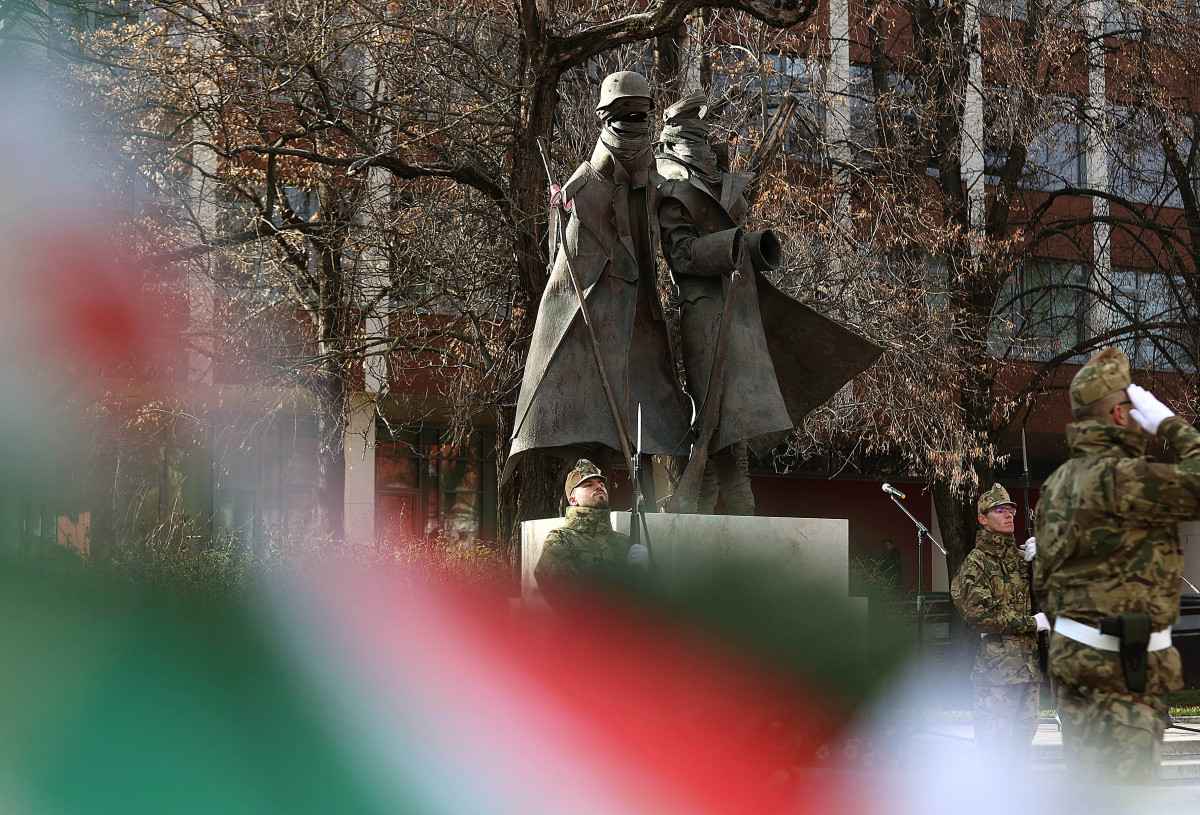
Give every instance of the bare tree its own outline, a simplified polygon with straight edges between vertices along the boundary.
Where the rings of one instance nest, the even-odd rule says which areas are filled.
[[[72,35],[52,42],[69,97],[90,113],[86,138],[108,142],[130,173],[118,181],[131,191],[130,219],[150,260],[183,268],[181,295],[210,304],[210,313],[193,311],[194,379],[207,376],[199,359],[238,366],[255,380],[299,383],[309,392],[319,421],[321,520],[327,530],[340,528],[343,440],[354,391],[401,397],[425,390],[462,426],[484,410],[498,414],[502,445],[545,276],[546,178],[535,144],[553,136],[589,106],[598,61],[632,64],[641,45],[678,32],[700,0],[600,5],[526,1],[509,7],[448,5],[424,0],[338,4],[317,0],[154,0],[110,17],[78,18],[89,6],[72,2],[49,6],[73,22]],[[528,465],[501,498],[502,535],[521,517],[544,515],[552,505],[558,466],[544,462]],[[739,1],[717,4],[778,27],[796,25],[811,14],[812,3]],[[556,172],[565,177],[583,154],[570,135],[556,152]]]

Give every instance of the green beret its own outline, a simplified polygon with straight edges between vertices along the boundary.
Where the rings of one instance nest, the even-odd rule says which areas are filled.
[[[1016,507],[1015,502],[1013,502],[1005,488],[996,482],[991,488],[980,496],[977,504],[978,510],[978,514],[985,514],[992,509],[998,506],[1003,506]]]
[[[1072,411],[1076,411],[1112,393],[1123,390],[1131,384],[1130,366],[1127,357],[1118,347],[1108,347],[1093,355],[1077,373],[1071,383],[1069,391],[1070,404]]]

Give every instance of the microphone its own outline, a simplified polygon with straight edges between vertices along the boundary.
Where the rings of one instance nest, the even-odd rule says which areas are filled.
[[[888,483],[884,483],[882,486],[882,491],[888,494],[896,496],[901,499],[906,498],[905,494],[892,486]]]

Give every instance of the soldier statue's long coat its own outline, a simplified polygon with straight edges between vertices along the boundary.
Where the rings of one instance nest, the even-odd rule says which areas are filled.
[[[723,301],[730,291],[735,298],[719,422],[709,449],[715,452],[737,441],[748,440],[760,456],[780,440],[783,433],[799,425],[804,417],[878,357],[882,349],[780,291],[754,267],[749,252],[745,252],[739,280],[732,280],[728,274],[703,275],[691,261],[690,240],[738,226],[749,208],[743,193],[752,178],[751,174],[724,174],[719,191],[711,190],[684,164],[660,155],[657,169],[666,178],[660,186],[659,217],[663,246],[681,300],[682,351],[688,382],[698,410],[703,410],[704,391],[714,356]]]
[[[605,365],[607,376],[631,441],[636,443],[638,406],[642,406],[642,453],[669,455],[688,451],[689,425],[657,289],[656,264],[658,245],[656,176],[651,162],[647,186],[632,191],[627,175],[602,143],[598,143],[590,161],[580,165],[563,190],[572,207],[564,244],[558,247],[550,277],[543,293],[518,400],[509,457],[502,479],[508,479],[522,453],[533,448],[570,459],[587,454],[599,446],[621,451],[620,438],[602,386],[589,335],[568,270],[569,259],[582,287]]]

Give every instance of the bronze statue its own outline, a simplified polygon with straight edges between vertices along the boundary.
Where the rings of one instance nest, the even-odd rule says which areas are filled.
[[[590,160],[579,166],[562,191],[571,204],[570,217],[541,301],[517,406],[509,456],[502,478],[507,480],[525,450],[536,449],[567,458],[587,456],[601,460],[633,443],[641,405],[641,451],[646,454],[674,454],[687,449],[689,426],[657,287],[658,221],[658,177],[652,148],[649,115],[654,103],[646,78],[632,72],[618,72],[604,79],[597,111],[603,127]],[[577,278],[592,325],[585,325],[572,275]],[[602,360],[606,377],[601,376],[597,358]]]
[[[607,462],[617,450],[636,473],[635,433],[642,455],[691,455],[669,509],[677,511],[713,510],[718,483],[731,513],[754,514],[754,499],[748,483],[747,446],[763,454],[881,353],[878,347],[779,291],[761,274],[780,265],[781,245],[769,229],[745,234],[739,225],[749,207],[744,193],[753,175],[720,173],[709,140],[704,97],[690,96],[668,109],[656,163],[649,132],[653,98],[644,76],[621,71],[604,79],[597,111],[603,127],[590,160],[579,167],[563,189],[555,219],[569,206],[569,222],[551,221],[552,271],[541,301],[518,401],[509,455],[502,478],[507,481],[524,452],[533,449],[572,459],[583,456]],[[661,243],[679,294],[684,375],[696,410],[691,424],[656,286],[661,225]],[[708,471],[702,503],[701,476]]]
[[[755,507],[748,476],[747,445],[763,455],[811,411],[880,355],[880,348],[779,291],[762,273],[779,267],[783,247],[770,229],[743,234],[739,226],[750,207],[743,193],[753,176],[720,172],[710,141],[705,96],[693,94],[667,108],[657,153],[657,168],[662,177],[658,214],[664,252],[678,292],[683,360],[687,387],[697,407],[698,443],[691,456],[704,470],[703,485],[695,498],[688,493],[698,482],[685,471],[675,509],[713,512],[718,484],[730,514],[753,514]]]

